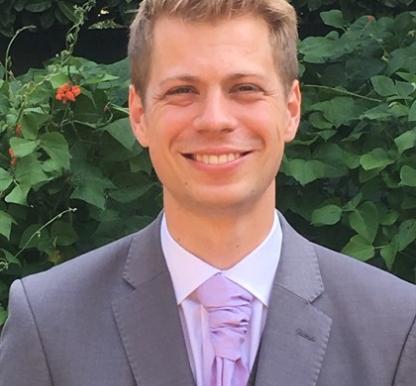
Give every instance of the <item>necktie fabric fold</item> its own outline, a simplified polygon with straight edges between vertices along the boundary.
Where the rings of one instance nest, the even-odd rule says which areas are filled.
[[[208,313],[208,319],[210,330],[210,335],[211,343],[215,353],[215,357],[210,368],[210,373],[204,375],[204,386],[244,386],[248,383],[249,374],[248,365],[244,360],[242,349],[248,331],[252,310],[252,302],[254,297],[247,291],[221,274],[217,274],[212,277],[202,284],[196,291],[196,297]],[[204,345],[210,342],[203,342]]]

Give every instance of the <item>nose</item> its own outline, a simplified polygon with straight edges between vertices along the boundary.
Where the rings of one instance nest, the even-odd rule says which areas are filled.
[[[200,108],[195,119],[195,125],[198,131],[225,132],[229,132],[234,130],[236,126],[236,119],[233,113],[232,101],[227,97],[221,89],[213,90],[206,94],[200,103]]]

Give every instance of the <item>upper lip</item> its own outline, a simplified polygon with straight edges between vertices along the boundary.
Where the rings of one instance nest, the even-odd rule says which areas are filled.
[[[198,150],[182,152],[183,155],[193,155],[197,154],[206,155],[213,155],[234,154],[245,154],[250,152],[253,150],[247,149],[240,149],[225,147],[221,147],[223,148],[206,148]]]

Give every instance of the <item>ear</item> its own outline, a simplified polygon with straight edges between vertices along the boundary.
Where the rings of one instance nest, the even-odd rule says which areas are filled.
[[[292,85],[287,97],[287,104],[288,120],[286,129],[284,133],[284,141],[287,143],[292,141],[295,137],[299,126],[301,113],[301,95],[299,81],[295,80]]]
[[[129,91],[129,118],[132,130],[134,135],[142,147],[148,147],[147,128],[145,124],[144,113],[144,108],[142,99],[134,86],[130,84]]]

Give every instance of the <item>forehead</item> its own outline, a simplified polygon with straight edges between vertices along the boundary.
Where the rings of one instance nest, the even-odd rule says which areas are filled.
[[[157,68],[160,72],[162,68],[172,68],[180,66],[210,68],[218,66],[238,66],[242,71],[245,67],[267,67],[273,63],[273,58],[269,27],[265,21],[260,17],[249,14],[241,16],[214,21],[194,22],[187,21],[177,17],[162,16],[156,20],[153,31],[152,58],[151,72],[155,73]]]

